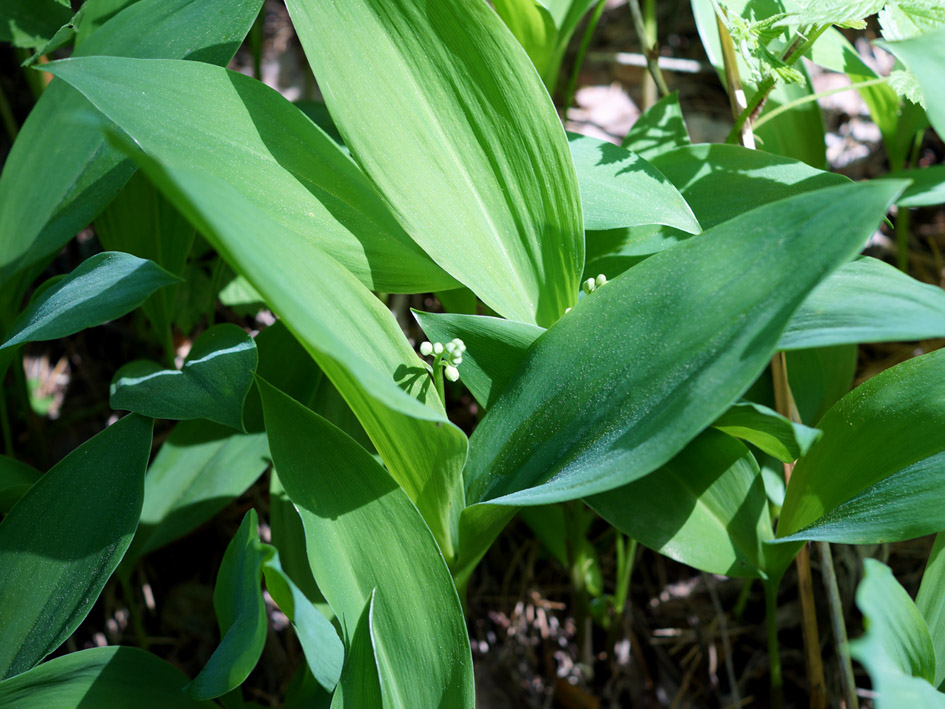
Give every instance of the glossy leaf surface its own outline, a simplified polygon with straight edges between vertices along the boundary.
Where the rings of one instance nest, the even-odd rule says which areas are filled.
[[[614,144],[569,132],[568,139],[580,189],[585,230],[603,230],[624,227],[657,224],[675,227],[690,233],[699,233],[701,229],[685,199],[667,179],[644,159]]]
[[[214,704],[190,700],[181,690],[188,681],[187,677],[170,664],[154,655],[134,647],[115,646],[88,649],[55,658],[13,678],[0,682],[0,705],[25,709],[43,709],[88,706],[93,707],[113,707],[126,706],[130,703],[141,709],[211,708]]]
[[[486,3],[455,0],[419,4],[411,0],[317,3],[289,0],[287,7],[327,104],[348,147],[386,199],[409,234],[433,259],[503,317],[548,326],[573,304],[583,263],[583,224],[576,178],[562,127],[552,103],[525,52]]]
[[[848,543],[874,543],[906,540],[945,528],[942,491],[945,478],[945,442],[939,434],[945,424],[945,350],[940,350],[902,363],[875,376],[841,399],[818,423],[824,437],[797,464],[792,475],[778,527],[778,538],[827,540]]]
[[[0,455],[0,513],[5,514],[29,489],[41,477],[41,473],[30,466],[12,457]]]
[[[340,392],[364,426],[390,472],[418,506],[447,556],[453,554],[449,516],[450,499],[459,492],[459,477],[466,455],[467,437],[447,420],[432,382],[390,311],[350,273],[326,254],[280,226],[244,200],[238,191],[221,181],[199,173],[168,170],[139,154],[135,155],[147,173],[236,269],[257,289]]]
[[[349,648],[359,619],[374,590],[378,588],[373,616],[374,651],[385,705],[473,707],[472,659],[462,609],[446,563],[422,518],[404,493],[362,447],[325,420],[263,382],[259,383],[273,459],[286,491],[299,510],[306,533],[309,560],[320,588],[340,619]]]
[[[919,282],[884,262],[866,256],[846,264],[814,290],[791,319],[779,343],[779,349],[799,349],[870,342],[905,341],[945,337],[945,293],[941,288]]]
[[[793,422],[770,408],[751,402],[739,402],[731,407],[711,425],[733,437],[742,439],[756,446],[763,451],[783,462],[792,462],[804,455],[821,435],[819,431]]]
[[[243,405],[252,383],[258,360],[255,343],[250,335],[237,325],[225,323],[210,328],[195,340],[180,370],[163,368],[153,361],[139,360],[125,365],[115,374],[110,389],[110,403],[113,408],[131,411],[155,418],[178,420],[206,419],[243,431],[242,417]]]
[[[57,251],[104,208],[134,172],[134,167],[117,151],[107,145],[101,130],[101,119],[85,99],[60,80],[49,85],[23,125],[0,174],[0,284],[17,271],[38,262]],[[100,27],[74,54],[182,58],[225,65],[232,58],[258,13],[263,0],[141,0]]]
[[[4,640],[0,647],[0,676],[5,678],[26,671],[55,649],[82,623],[127,548],[137,527],[142,504],[144,473],[151,447],[152,422],[136,415],[126,416],[73,451],[49,471],[22,498],[0,524],[0,635]]]
[[[310,245],[322,247],[372,289],[401,292],[454,287],[457,283],[436,266],[399,226],[362,171],[322,130],[276,91],[242,74],[196,62],[89,57],[56,62],[46,68],[73,85],[149,154],[168,166],[199,171],[227,182],[248,202]]]
[[[718,431],[708,430],[697,437],[669,462],[654,472],[632,483],[587,499],[588,504],[611,524],[643,544],[680,562],[708,572],[739,577],[765,577],[763,542],[773,537],[764,485],[756,462],[746,447],[735,439]]]
[[[88,258],[71,273],[43,291],[17,318],[0,349],[11,347],[28,342],[59,339],[88,328],[116,319],[141,305],[149,295],[180,280],[152,262],[119,252],[104,252]]]
[[[467,348],[461,367],[461,380],[480,405],[487,409],[502,394],[520,366],[529,347],[545,331],[540,327],[498,318],[470,315],[437,314],[414,311],[415,316],[426,334],[429,341],[446,343],[455,338],[462,339]]]
[[[519,372],[476,429],[465,474],[468,503],[492,500],[508,504],[537,504],[582,497],[623,485],[659,468],[726,409],[763,370],[792,311],[818,282],[858,251],[898,192],[886,184],[841,186],[794,197],[753,210],[671,250],[657,254],[596,291],[550,329],[530,349]],[[821,237],[825,230],[839,235],[826,244]]]

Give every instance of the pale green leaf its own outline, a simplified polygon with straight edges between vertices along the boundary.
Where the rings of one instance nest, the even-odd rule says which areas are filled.
[[[673,92],[658,101],[639,116],[622,142],[622,146],[648,161],[673,149],[683,147],[691,143],[687,128],[685,124],[677,92]]]
[[[916,605],[926,622],[935,651],[936,664],[933,684],[939,688],[945,680],[945,556],[942,552],[945,547],[945,533],[941,532],[936,535],[916,598]]]
[[[396,293],[454,287],[457,283],[436,266],[400,227],[360,168],[316,125],[276,91],[244,75],[206,64],[176,60],[140,60],[105,57],[88,57],[51,63],[44,68],[73,85],[152,157],[172,167],[200,171],[222,180],[240,192],[242,198],[306,243],[322,247],[372,289]]]
[[[945,94],[941,82],[941,68],[945,63],[945,27],[906,40],[877,42],[878,45],[889,51],[902,61],[917,80],[922,90],[929,120],[939,135],[945,135]]]
[[[879,14],[879,21],[882,33],[884,39],[891,41],[910,39],[919,35],[945,27],[945,7],[940,0],[888,0]]]
[[[289,1],[289,11],[321,90],[347,146],[382,193],[409,234],[441,266],[500,314],[518,321],[549,325],[574,303],[583,261],[583,226],[577,183],[563,129],[553,105],[524,51],[487,3],[452,0],[419,4],[411,0],[367,0],[358,3]]]
[[[821,435],[819,431],[793,422],[770,408],[751,402],[741,402],[732,406],[713,423],[713,427],[732,436],[746,441],[783,462],[790,463],[803,456]]]
[[[890,179],[908,179],[913,182],[906,190],[898,201],[899,207],[914,207],[933,206],[945,204],[945,165],[935,165],[925,168],[902,170],[889,174]]]
[[[377,589],[372,617],[374,649],[385,706],[425,707],[430,706],[473,707],[472,660],[463,612],[446,563],[425,523],[405,494],[363,448],[330,423],[266,384],[259,381],[273,459],[288,494],[299,510],[307,536],[307,552],[317,583],[340,620],[349,649],[361,616],[373,592]]]

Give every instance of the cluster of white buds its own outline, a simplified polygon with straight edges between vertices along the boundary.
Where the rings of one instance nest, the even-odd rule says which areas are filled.
[[[447,379],[454,382],[459,379],[459,373],[457,367],[463,362],[463,354],[466,350],[466,346],[461,339],[456,338],[445,344],[439,342],[433,343],[426,341],[420,344],[420,353],[425,356],[435,355],[434,368],[442,362],[444,366],[444,374]]]
[[[581,284],[583,292],[588,295],[607,283],[607,280],[604,274],[600,274],[595,278],[589,278]]]

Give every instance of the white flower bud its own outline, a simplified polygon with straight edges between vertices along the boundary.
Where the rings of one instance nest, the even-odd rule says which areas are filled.
[[[607,283],[607,277],[603,274],[601,274],[596,277],[595,282],[597,288],[601,287]]]
[[[586,294],[592,293],[596,288],[596,283],[594,278],[590,278],[582,283],[582,288]]]
[[[437,355],[441,355],[444,351],[444,347],[442,343],[437,342],[433,344],[433,353]]]
[[[456,382],[459,378],[459,373],[456,367],[451,365],[447,365],[444,369],[444,373],[446,378],[452,382]]]
[[[420,353],[424,356],[428,356],[432,354],[434,350],[433,343],[426,341],[420,344]]]

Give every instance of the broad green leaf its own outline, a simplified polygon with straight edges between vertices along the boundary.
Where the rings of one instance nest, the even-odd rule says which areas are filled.
[[[568,139],[580,189],[585,230],[600,230],[655,224],[660,224],[675,227],[690,233],[699,233],[701,229],[689,206],[674,186],[645,160],[619,146],[589,137],[570,133]]]
[[[220,643],[198,675],[184,690],[193,699],[209,700],[221,696],[237,688],[248,676],[259,660],[265,643],[268,625],[265,603],[260,588],[263,565],[272,550],[258,539],[256,511],[251,509],[246,513],[238,530],[227,547],[220,565],[213,593],[213,603],[222,637]]]
[[[272,455],[283,485],[298,509],[305,527],[309,560],[319,586],[340,620],[350,650],[357,622],[373,592],[377,588],[373,616],[374,649],[385,706],[424,707],[430,706],[473,707],[472,662],[463,612],[446,563],[424,521],[406,495],[364,449],[333,425],[259,380]]]
[[[235,324],[226,323],[212,327],[195,339],[181,369],[163,369],[157,362],[138,360],[122,366],[116,373],[110,386],[110,404],[115,409],[131,411],[155,418],[178,420],[206,419],[243,431],[242,414],[244,402],[251,386],[258,359],[255,344],[251,336]]]
[[[913,182],[906,190],[898,201],[899,207],[916,207],[933,206],[945,204],[945,165],[936,165],[927,168],[904,170],[889,174],[890,179],[907,179]]]
[[[44,92],[22,127],[0,174],[0,284],[13,274],[54,254],[105,207],[134,172],[134,166],[120,153],[106,144],[100,128],[101,119],[82,96],[60,81],[53,81]],[[106,22],[72,56],[95,55],[183,58],[220,64],[228,64],[257,16],[263,0],[141,0]]]
[[[332,616],[333,612],[318,588],[308,562],[304,530],[298,512],[287,495],[274,467],[270,473],[269,508],[269,523],[272,544],[279,550],[281,562],[284,571],[307,597],[327,616]]]
[[[320,87],[347,146],[382,193],[411,237],[439,264],[498,313],[511,319],[548,326],[574,303],[583,262],[583,226],[578,187],[564,132],[552,103],[525,53],[487,3],[455,0],[418,4],[412,0],[368,0],[356,3],[331,3],[290,0],[287,6]]]
[[[815,425],[828,410],[851,389],[856,371],[857,357],[857,345],[840,345],[842,346],[789,351],[785,353],[788,377],[801,420],[811,426]],[[773,406],[773,392],[771,401]]]
[[[150,261],[119,252],[104,252],[88,258],[71,273],[43,291],[17,318],[7,335],[7,340],[0,345],[0,350],[28,342],[59,339],[118,318],[141,305],[149,295],[180,280]]]
[[[553,92],[558,78],[558,70],[561,66],[554,63],[555,51],[558,38],[558,33],[555,21],[548,9],[540,0],[495,0],[492,4],[497,13],[515,37],[523,47],[548,88],[549,92]]]
[[[39,479],[0,524],[0,655],[0,677],[6,678],[28,670],[56,648],[81,624],[127,549],[137,526],[142,504],[144,475],[151,446],[152,421],[130,414],[80,446]]]
[[[194,229],[141,174],[135,174],[108,207],[95,220],[96,235],[105,250],[127,252],[139,257],[151,260],[175,276],[182,274],[195,237]],[[174,351],[171,336],[171,328],[178,288],[167,288],[156,293],[143,304],[143,311],[152,323],[167,353]]]
[[[431,261],[398,224],[363,172],[325,133],[278,92],[242,74],[206,64],[176,60],[141,60],[106,57],[88,57],[55,62],[44,67],[74,86],[153,158],[172,167],[199,171],[227,182],[247,201],[304,242],[323,248],[371,289],[392,292],[408,292],[455,287],[456,282]]]
[[[941,68],[945,62],[945,29],[940,29],[905,40],[889,42],[885,41],[876,43],[889,51],[902,61],[918,81],[923,95],[929,120],[939,135],[945,135],[945,93],[941,85]]]
[[[55,658],[15,677],[0,682],[0,705],[22,709],[64,709],[74,707],[118,707],[132,705],[139,709],[170,709],[203,707],[207,709],[216,705],[204,702],[195,702],[184,695],[181,690],[189,679],[176,668],[154,655],[134,647],[113,646],[83,650]]]
[[[270,555],[264,564],[263,571],[267,590],[275,602],[291,622],[302,647],[310,670],[321,686],[328,691],[332,691],[338,683],[345,657],[344,647],[333,625],[316,607],[282,569],[278,552],[275,548],[267,545]]]
[[[792,5],[797,8],[787,14],[789,15],[778,23],[796,27],[814,27],[822,25],[835,25],[847,28],[853,27],[861,29],[865,27],[865,19],[869,16],[879,12],[887,0],[793,0]]]
[[[140,153],[135,155],[148,175],[213,244],[231,266],[255,287],[330,379],[359,418],[391,474],[419,507],[448,559],[454,555],[449,509],[462,509],[460,474],[466,455],[466,435],[447,420],[433,384],[416,353],[412,350],[391,312],[348,271],[316,247],[276,223],[244,200],[237,190],[208,175],[164,168]]]
[[[414,310],[414,315],[430,341],[446,343],[455,338],[462,339],[467,348],[460,368],[462,381],[479,404],[487,409],[501,395],[521,364],[529,347],[545,331],[537,326],[502,319],[483,316],[426,313]]]
[[[128,6],[140,0],[86,0],[82,6],[84,12],[82,20],[77,29],[76,46],[80,45],[102,25]]]
[[[72,16],[71,7],[55,0],[4,0],[0,13],[0,42],[9,43],[22,48],[36,48],[41,46],[59,30],[61,26],[67,23]]]
[[[945,547],[945,533],[941,532],[936,535],[916,599],[916,606],[926,622],[935,651],[936,664],[933,684],[940,688],[945,678],[945,556],[942,552]]]
[[[870,342],[907,341],[945,337],[945,291],[938,287],[921,283],[882,261],[866,257],[861,257],[843,266],[814,290],[791,319],[778,345],[779,349],[788,350]]]
[[[40,472],[28,465],[11,457],[0,455],[0,514],[6,514],[10,509],[29,489],[41,476]]]
[[[678,244],[694,236],[674,228],[655,225],[646,226],[600,231],[590,231],[586,233],[586,255],[584,279],[593,278],[602,273],[612,279],[654,254]]]
[[[865,574],[856,592],[856,603],[863,615],[867,633],[850,643],[851,655],[866,667],[872,680],[875,706],[879,709],[895,709],[908,706],[917,709],[945,708],[945,696],[938,693],[930,683],[934,677],[935,665],[934,650],[926,624],[909,595],[896,580],[887,566],[873,559],[864,559]]]
[[[653,158],[652,164],[679,189],[704,228],[709,228],[733,218],[752,208],[791,196],[831,186],[850,183],[849,179],[844,176],[819,170],[797,160],[739,146],[720,144],[699,144],[678,148]]]
[[[778,526],[778,539],[835,541],[846,543],[879,543],[910,539],[945,528],[945,507],[941,502],[945,475],[945,443],[939,433],[945,424],[945,350],[940,350],[900,364],[872,378],[841,399],[817,424],[824,436],[794,468]]]
[[[269,465],[267,440],[263,433],[245,435],[234,432],[231,428],[205,421],[189,421],[179,423],[164,442],[150,466],[145,479],[144,501],[138,531],[122,565],[129,566],[148,553],[188,533],[210,519],[247,490],[252,483],[259,478]]]
[[[611,524],[641,543],[680,562],[708,572],[740,577],[765,577],[764,542],[773,537],[764,485],[756,462],[746,447],[726,434],[710,429],[699,435],[671,460],[654,472],[632,483],[587,499],[588,504]]]
[[[883,183],[844,185],[794,197],[754,209],[668,251],[657,254],[591,294],[535,342],[505,393],[495,402],[473,435],[465,476],[467,503],[489,501],[507,505],[538,504],[587,496],[627,484],[668,462],[685,444],[726,410],[764,369],[793,310],[822,279],[857,252],[899,191]],[[837,234],[825,243],[822,233]]]
[[[691,141],[684,120],[677,92],[673,92],[658,101],[639,116],[622,142],[622,146],[645,160],[651,161],[656,157],[666,152],[689,145]]]
[[[385,706],[381,688],[377,663],[375,659],[374,628],[374,604],[376,593],[376,588],[370,594],[359,617],[350,619],[355,626],[351,632],[348,644],[348,652],[338,687],[332,699],[331,709],[358,709],[358,707],[376,707],[380,708]]]
[[[818,430],[796,423],[767,407],[751,402],[741,402],[732,406],[713,423],[713,427],[736,438],[742,439],[756,446],[763,451],[783,462],[792,462],[804,455],[821,435]]]

